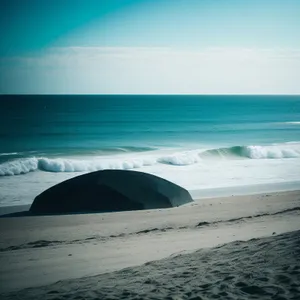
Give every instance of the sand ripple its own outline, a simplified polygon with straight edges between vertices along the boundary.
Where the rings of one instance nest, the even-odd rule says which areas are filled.
[[[251,240],[246,242],[237,241],[210,249],[200,250],[195,252],[148,263],[144,265],[115,272],[73,280],[61,281],[54,284],[42,287],[26,289],[21,291],[0,295],[2,299],[41,299],[45,300],[64,299],[179,299],[280,299],[300,299],[300,230],[276,236],[275,232],[272,237]]]
[[[188,229],[200,229],[203,227],[236,223],[246,222],[249,220],[259,219],[265,217],[269,217],[279,215],[283,215],[293,213],[300,214],[300,207],[299,206],[271,213],[265,213],[235,218],[224,220],[220,220],[211,222],[203,221],[196,223],[198,224],[187,226],[182,226],[176,227],[168,226],[157,228],[159,227],[150,228],[138,231],[131,232],[126,234],[122,233],[115,235],[102,236],[98,235],[88,237],[83,239],[67,240],[39,240],[17,245],[13,245],[8,247],[0,248],[0,252],[12,251],[15,250],[35,248],[40,248],[71,244],[79,244],[96,241],[97,242],[103,242],[111,239],[128,237],[132,236],[166,232],[174,230],[178,231]]]

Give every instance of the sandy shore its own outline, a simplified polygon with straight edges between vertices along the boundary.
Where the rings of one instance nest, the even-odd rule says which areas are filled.
[[[300,220],[300,191],[289,191],[264,194],[199,200],[185,206],[171,209],[97,214],[34,217],[0,218],[0,294],[5,299],[82,299],[148,299],[168,298],[173,299],[210,299],[214,298],[227,299],[248,299],[252,297],[258,299],[300,299],[299,282],[299,236]],[[229,243],[221,247],[216,246]]]
[[[223,299],[299,299],[300,293],[300,230],[276,236],[251,240],[246,242],[236,241],[217,247],[209,249],[202,249],[192,253],[151,262],[137,267],[127,268],[123,270],[85,278],[61,281],[51,285],[14,292],[2,295],[3,299],[125,299]]]

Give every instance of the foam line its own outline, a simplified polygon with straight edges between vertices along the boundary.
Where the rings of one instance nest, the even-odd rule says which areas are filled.
[[[244,146],[236,146],[225,148],[217,148],[204,151],[202,150],[194,150],[174,153],[169,155],[161,156],[157,154],[153,154],[146,157],[140,157],[136,158],[131,155],[126,158],[90,158],[82,160],[78,159],[37,157],[25,158],[20,158],[4,162],[0,166],[0,176],[18,175],[27,173],[38,170],[50,172],[85,172],[109,169],[134,169],[157,164],[167,164],[175,166],[183,166],[196,164],[208,158],[219,158],[232,159],[236,158],[251,159],[275,159],[300,158],[300,143],[293,142],[281,144],[265,146],[256,145]]]

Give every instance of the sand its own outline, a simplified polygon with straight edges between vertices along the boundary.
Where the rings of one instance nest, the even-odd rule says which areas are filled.
[[[175,299],[291,299],[299,299],[300,293],[300,230],[271,237],[250,240],[246,242],[236,241],[215,248],[199,250],[191,254],[179,255],[174,257],[152,262],[136,267],[124,269],[120,271],[74,280],[61,281],[51,285],[23,290],[18,292],[2,295],[3,299]]]
[[[0,299],[94,299],[253,299],[299,299],[300,265],[299,261],[300,191],[292,191],[253,195],[199,200],[185,206],[170,209],[100,214],[7,218],[0,218]]]

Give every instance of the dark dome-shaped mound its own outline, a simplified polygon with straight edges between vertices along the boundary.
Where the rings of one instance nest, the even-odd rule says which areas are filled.
[[[71,213],[82,212],[97,212],[136,210],[162,208],[168,208],[185,204],[189,202],[193,201],[188,191],[177,185],[162,178],[149,174],[140,172],[124,170],[102,170],[78,176],[58,184],[46,190],[36,197],[30,208],[31,212],[37,214]]]

